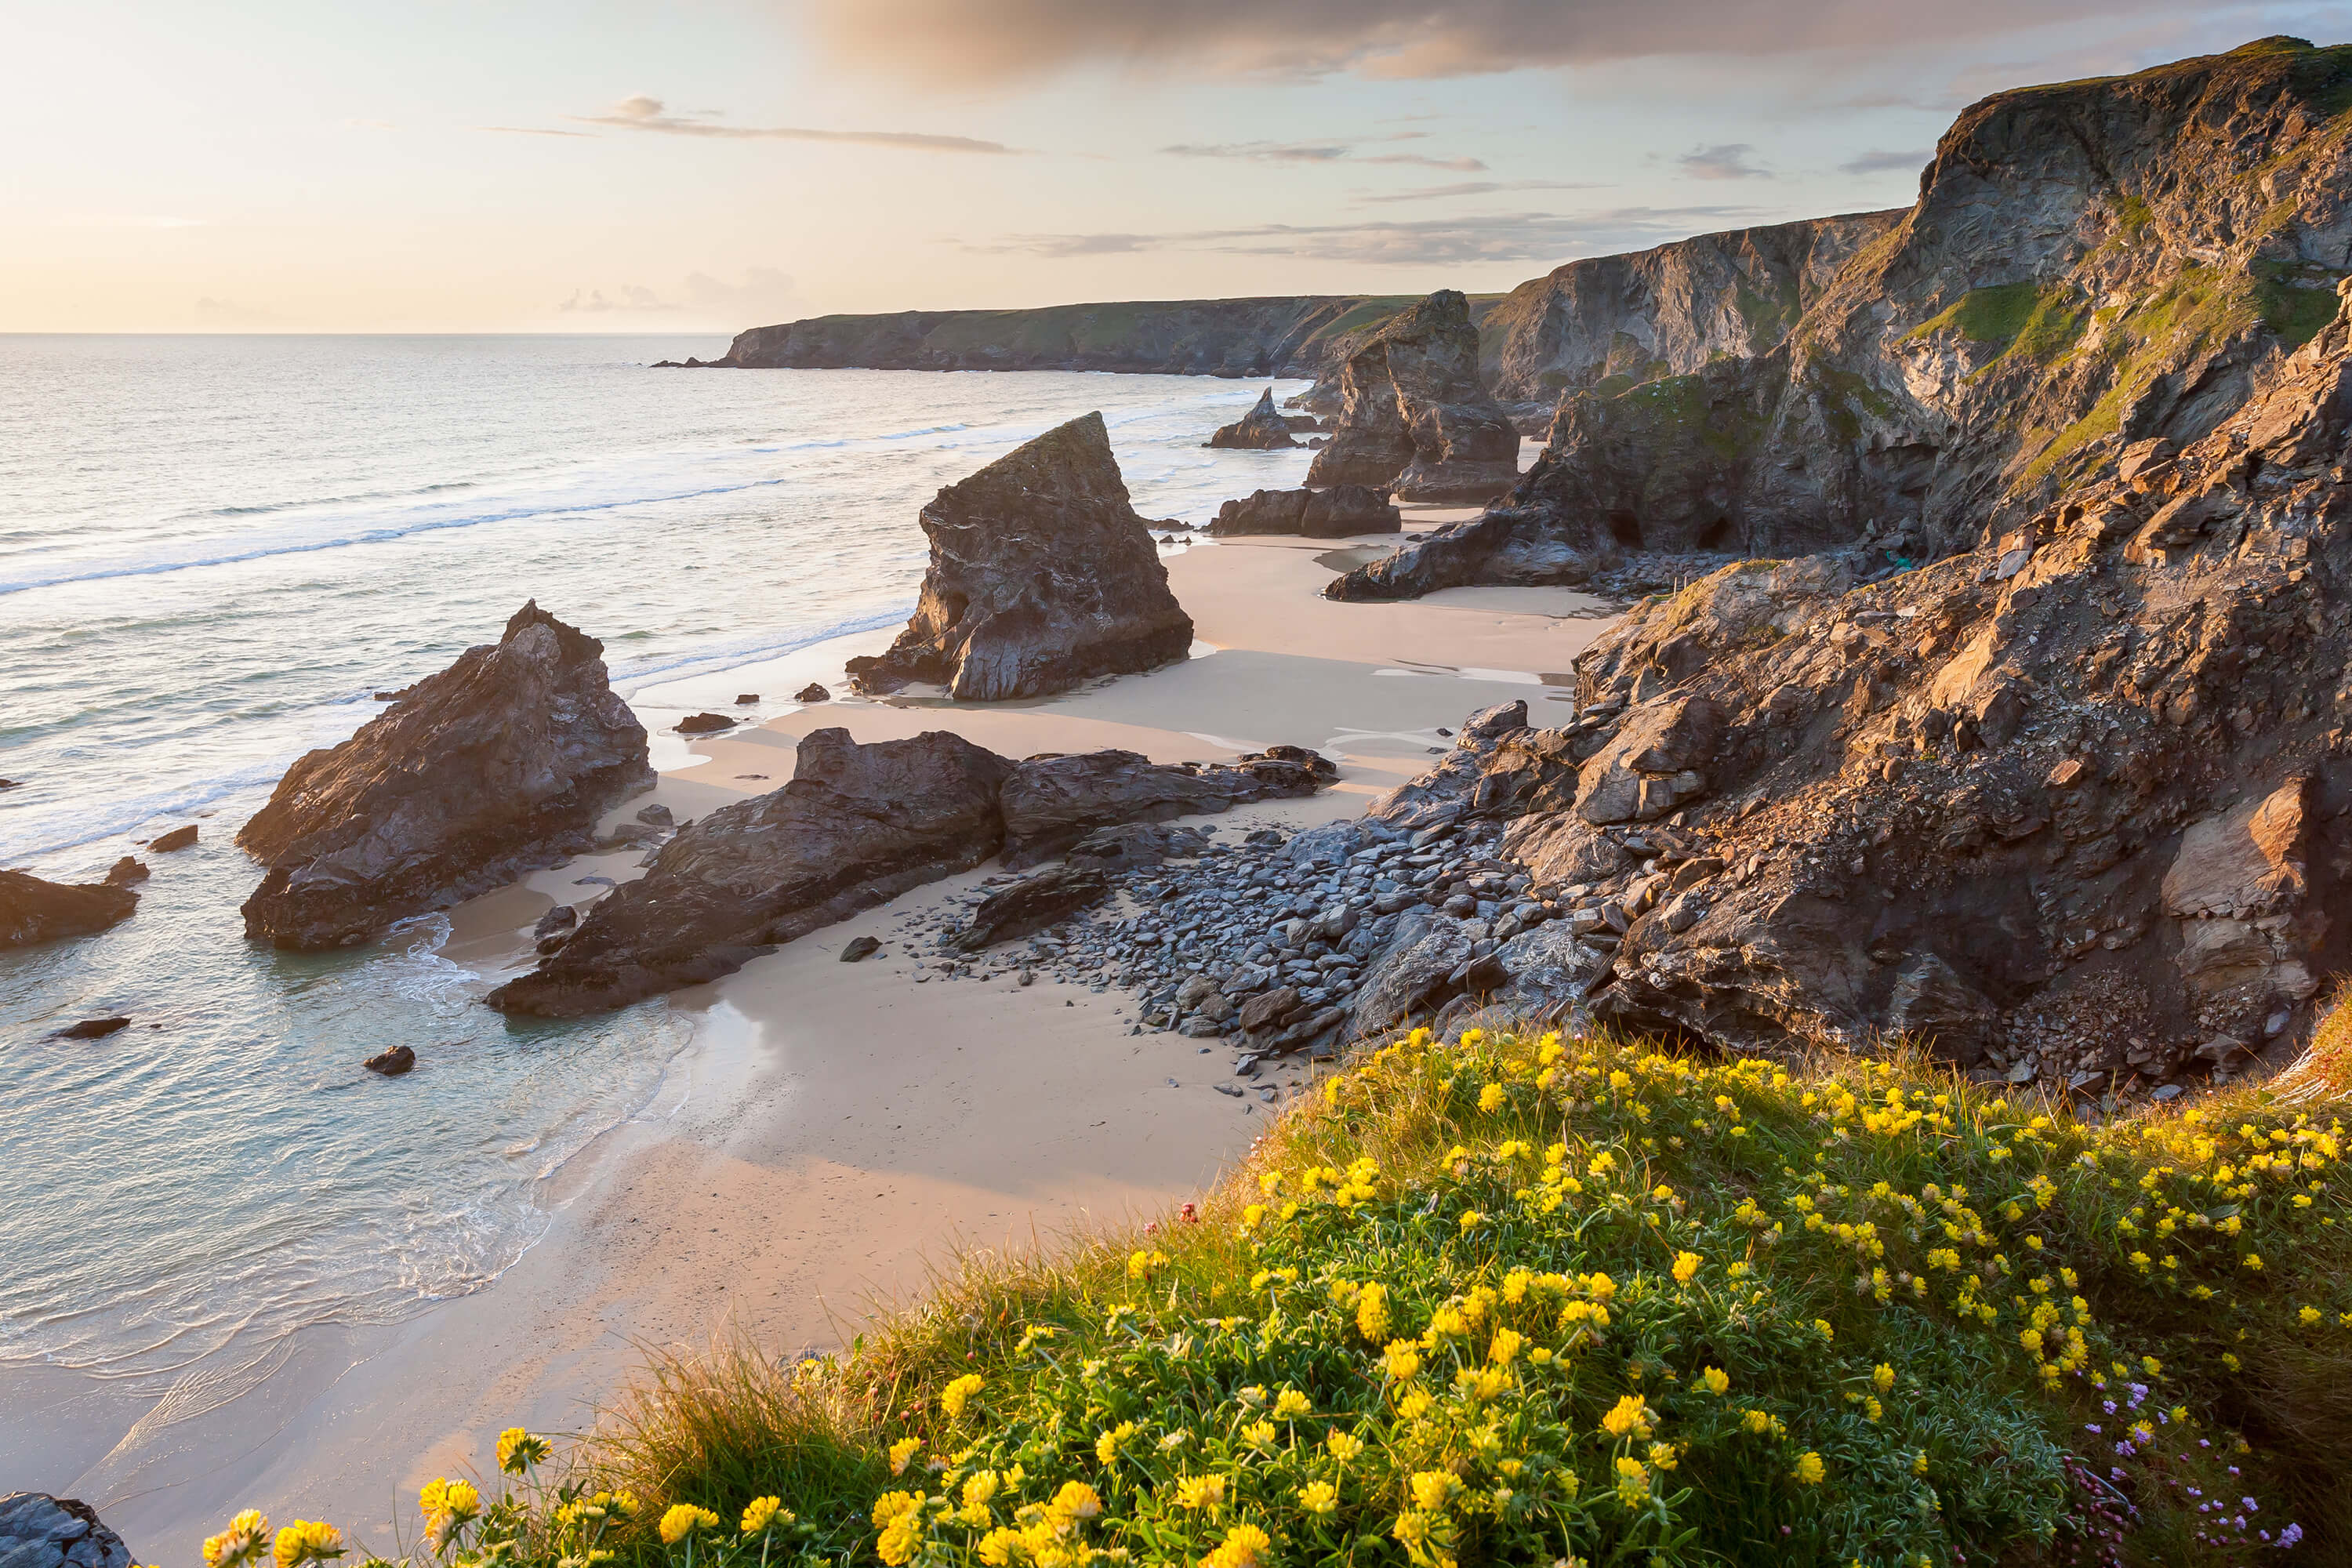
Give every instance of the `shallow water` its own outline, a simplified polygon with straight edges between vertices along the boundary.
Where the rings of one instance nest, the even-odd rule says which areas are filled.
[[[926,559],[915,512],[933,491],[1056,422],[1099,407],[1140,510],[1204,523],[1225,497],[1302,479],[1307,454],[1207,452],[1198,443],[1246,407],[1255,386],[1181,377],[855,372],[651,372],[650,361],[718,352],[707,338],[0,338],[0,865],[86,879],[164,826],[200,822],[196,849],[155,857],[138,914],[105,935],[0,955],[0,1360],[47,1359],[159,1383],[215,1352],[236,1360],[304,1322],[390,1321],[495,1279],[542,1230],[536,1184],[604,1129],[651,1104],[692,1033],[692,1015],[662,1002],[602,1020],[513,1027],[477,1004],[484,982],[441,956],[448,922],[430,916],[362,951],[298,957],[246,943],[236,910],[257,877],[230,839],[294,755],[341,739],[380,709],[369,693],[404,685],[496,634],[526,596],[603,639],[616,684],[653,730],[675,721],[659,688],[903,618]],[[61,1024],[120,1010],[134,1026],[97,1042],[44,1039]],[[427,1064],[401,1080],[375,1080],[356,1064],[404,1041]]]

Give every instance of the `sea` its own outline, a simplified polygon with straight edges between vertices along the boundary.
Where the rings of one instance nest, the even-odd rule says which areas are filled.
[[[129,853],[152,867],[136,915],[104,934],[0,953],[0,1364],[47,1363],[163,1391],[230,1358],[246,1364],[306,1325],[388,1323],[489,1284],[544,1232],[548,1179],[609,1130],[671,1103],[697,1043],[695,1016],[659,1001],[580,1023],[513,1025],[478,1004],[489,981],[446,958],[447,917],[417,917],[370,946],[323,955],[286,954],[245,940],[237,908],[260,876],[232,839],[293,758],[347,738],[396,689],[489,640],[527,598],[603,640],[614,685],[656,735],[657,767],[696,760],[668,729],[722,675],[775,670],[798,650],[895,626],[911,610],[927,557],[916,514],[935,490],[1065,419],[1099,409],[1139,510],[1202,524],[1232,495],[1302,480],[1307,454],[1207,451],[1208,431],[1244,413],[1257,386],[1208,378],[1065,374],[654,370],[653,362],[719,353],[716,338],[580,336],[0,336],[0,867],[87,881]],[[413,1045],[431,1068],[385,1081],[359,1064],[395,1044]],[[132,1025],[95,1041],[52,1037],[76,1020],[115,1014]],[[139,842],[192,822],[194,848],[152,855]]]

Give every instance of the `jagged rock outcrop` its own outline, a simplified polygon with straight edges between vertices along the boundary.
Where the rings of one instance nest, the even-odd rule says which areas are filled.
[[[39,1492],[20,1491],[0,1496],[0,1563],[9,1568],[131,1568],[135,1558],[121,1538],[85,1502]]]
[[[1160,765],[1125,751],[1011,761],[944,731],[859,746],[844,728],[823,728],[802,739],[793,778],[774,792],[719,809],[682,828],[658,850],[645,878],[617,886],[536,969],[489,994],[488,1005],[512,1015],[583,1016],[734,973],[752,957],[934,879],[965,870],[1002,852],[1008,868],[1031,865],[1108,826],[1221,810],[1247,800],[1314,793],[1337,769],[1303,749],[1280,746],[1231,766]],[[1076,880],[1055,879],[998,908],[990,921],[1007,929],[1045,904],[1045,886],[1075,897],[1109,857],[1091,857],[1072,868]]]
[[[1335,434],[1309,468],[1309,487],[1351,484],[1392,486],[1399,498],[1417,500],[1486,500],[1509,489],[1517,477],[1518,434],[1479,379],[1478,330],[1471,323],[1466,299],[1455,290],[1440,290],[1385,324],[1349,357],[1342,373],[1343,403]]]
[[[645,730],[610,686],[600,643],[531,604],[511,617],[499,643],[472,647],[442,672],[417,682],[344,743],[306,754],[285,773],[268,802],[239,832],[236,842],[268,868],[261,885],[243,906],[247,934],[290,949],[321,949],[361,942],[404,917],[446,907],[588,846],[600,814],[653,783]]]
[[[1004,863],[1010,868],[1023,868],[1069,849],[1095,829],[1109,825],[1160,822],[1182,816],[1217,813],[1260,799],[1306,797],[1337,776],[1337,767],[1315,751],[1280,744],[1263,753],[1245,754],[1234,764],[1155,764],[1138,752],[1118,750],[1032,758],[1018,764],[1003,786]]]
[[[1391,296],[1307,296],[1208,300],[1094,303],[1025,310],[919,311],[823,317],[745,331],[709,368],[869,368],[911,370],[1042,370],[1205,374],[1252,378],[1317,376],[1360,331],[1412,303],[1409,298]]]
[[[110,882],[94,884],[59,884],[17,871],[0,870],[0,950],[102,931],[134,912],[140,896],[128,888]]]
[[[1293,437],[1289,424],[1275,406],[1272,387],[1267,387],[1247,415],[1239,422],[1218,428],[1206,444],[1211,448],[1271,449],[1291,448],[1299,445]]]
[[[988,895],[974,910],[968,924],[950,942],[961,952],[971,952],[1041,931],[1108,897],[1113,889],[1110,879],[1100,869],[1073,864],[1041,869]]]
[[[1401,531],[1401,510],[1390,501],[1384,489],[1356,484],[1339,484],[1322,489],[1258,490],[1246,497],[1225,501],[1206,531],[1211,537],[1284,534],[1323,539]]]
[[[2352,149],[2331,127],[2352,80],[2352,50],[2274,39],[2126,77],[2000,93],[1968,109],[1942,140],[1914,207],[1852,255],[1786,336],[1765,351],[1627,386],[1602,380],[1567,391],[1542,458],[1486,518],[1417,542],[1330,590],[1342,598],[1398,597],[1467,582],[1579,582],[1623,549],[1774,556],[1864,543],[1887,566],[1974,547],[2015,527],[2066,487],[2096,480],[2137,441],[2199,439],[2230,416],[2330,313],[2329,289],[2352,257]]]
[[[2146,447],[1981,549],[1883,581],[1857,583],[1849,561],[1740,564],[1638,611],[1580,657],[1580,717],[1558,730],[1511,730],[1464,748],[1386,811],[1507,818],[1506,847],[1538,883],[1566,885],[1571,931],[1612,955],[1591,1010],[1625,1026],[1689,1031],[1744,1050],[1910,1033],[1979,1069],[2096,1091],[2227,1065],[2308,1025],[2321,978],[2352,958],[2352,309],[2277,368],[2262,393],[2197,442]]]
[[[1039,437],[940,493],[919,516],[930,545],[930,562],[916,614],[885,655],[848,661],[850,684],[863,694],[887,692],[913,680],[940,684],[957,700],[993,700],[1062,691],[1097,676],[1136,672],[1188,657],[1193,626],[1171,594],[1153,539],[1131,505],[1099,414],[1093,412]]]

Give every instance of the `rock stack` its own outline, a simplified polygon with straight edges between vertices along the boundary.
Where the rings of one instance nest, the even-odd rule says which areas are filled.
[[[1296,447],[1289,423],[1274,405],[1272,387],[1267,387],[1248,414],[1241,421],[1218,428],[1205,445],[1213,448],[1276,449]]]
[[[247,934],[290,949],[326,949],[364,942],[398,919],[449,906],[590,845],[596,819],[621,798],[653,785],[646,731],[610,686],[599,643],[532,604],[516,612],[498,643],[472,647],[442,672],[415,684],[341,745],[309,753],[292,766],[236,841],[268,868],[262,884],[243,906]]]
[[[1285,535],[1327,538],[1400,531],[1401,514],[1383,489],[1355,484],[1340,484],[1323,489],[1257,490],[1248,497],[1226,501],[1206,531],[1212,536]]]
[[[850,684],[862,694],[887,693],[915,680],[940,685],[956,700],[996,700],[1060,692],[1095,677],[1142,671],[1188,656],[1193,626],[1173,597],[1147,524],[1131,505],[1098,412],[1043,435],[940,493],[919,516],[930,545],[930,561],[915,616],[885,655],[849,661]]]
[[[1401,500],[1485,501],[1509,489],[1517,479],[1518,434],[1480,379],[1478,337],[1463,294],[1442,289],[1390,321],[1349,358],[1342,373],[1343,405],[1334,437],[1314,459],[1307,480],[1311,489],[1343,484],[1392,487]]]

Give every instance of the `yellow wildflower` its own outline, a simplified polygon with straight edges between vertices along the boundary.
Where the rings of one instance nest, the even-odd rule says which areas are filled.
[[[919,1437],[911,1436],[896,1441],[888,1447],[888,1458],[892,1476],[902,1475],[915,1453],[921,1447],[923,1440]]]
[[[1523,1335],[1505,1327],[1496,1331],[1489,1345],[1488,1357],[1496,1365],[1507,1365],[1515,1359],[1524,1342]]]
[[[1703,1369],[1698,1379],[1700,1385],[1709,1394],[1720,1395],[1728,1391],[1729,1380],[1727,1373],[1719,1368],[1710,1366]]]
[[[1460,1229],[1466,1232],[1486,1222],[1486,1216],[1479,1211],[1472,1210],[1464,1213],[1460,1217],[1458,1223]]]
[[[1295,1389],[1285,1389],[1276,1398],[1274,1414],[1279,1418],[1293,1418],[1308,1413],[1312,1407],[1311,1402],[1306,1394]]]
[[[1799,1458],[1792,1472],[1793,1479],[1802,1484],[1812,1485],[1821,1483],[1825,1478],[1825,1463],[1817,1452],[1809,1451]]]
[[[2322,1314],[2316,1308],[2306,1305],[2298,1310],[2298,1320],[2303,1325],[2309,1326],[2321,1322]]]
[[[297,1520],[277,1532],[272,1555],[277,1568],[300,1568],[300,1564],[340,1557],[345,1551],[340,1533],[331,1524]]]
[[[204,1541],[202,1552],[206,1568],[236,1568],[257,1558],[265,1548],[270,1528],[268,1519],[257,1510],[248,1509],[235,1514],[227,1529]],[[446,1483],[435,1482],[425,1489],[429,1498],[434,1488]],[[428,1506],[427,1512],[436,1510]]]
[[[1882,1363],[1874,1367],[1872,1377],[1873,1385],[1879,1394],[1883,1394],[1891,1391],[1896,1380],[1896,1375],[1891,1364]]]
[[[1177,1490],[1177,1504],[1186,1509],[1213,1510],[1223,1505],[1226,1482],[1223,1475],[1213,1475],[1180,1477]]]
[[[1834,1329],[1830,1323],[1823,1320],[1816,1319],[1813,1325],[1825,1341],[1831,1341],[1834,1339]]]
[[[1414,1473],[1410,1479],[1409,1489],[1417,1507],[1425,1511],[1440,1510],[1461,1486],[1460,1480],[1453,1472],[1444,1470],[1431,1470]]]
[[[1013,1562],[1021,1541],[1019,1531],[1001,1528],[990,1531],[979,1543],[977,1552],[982,1562],[991,1568],[1005,1568]]]
[[[1330,1483],[1317,1480],[1298,1489],[1295,1495],[1301,1506],[1310,1514],[1328,1515],[1335,1511],[1338,1505],[1338,1492]]]
[[[1602,1430],[1611,1436],[1620,1438],[1632,1435],[1647,1438],[1654,1417],[1643,1396],[1636,1394],[1623,1396],[1601,1420]]]
[[[1358,1300],[1355,1321],[1360,1335],[1368,1342],[1379,1343],[1388,1335],[1391,1323],[1385,1286],[1376,1282],[1365,1286]]]
[[[657,1529],[664,1544],[675,1544],[698,1529],[715,1529],[720,1524],[719,1516],[711,1510],[690,1504],[682,1502],[672,1505],[664,1514]]]
[[[767,1530],[781,1515],[784,1522],[791,1523],[793,1517],[790,1510],[782,1510],[780,1497],[766,1496],[755,1499],[746,1506],[741,1516],[740,1529],[743,1535],[756,1535]]]
[[[1348,1433],[1335,1431],[1326,1438],[1326,1447],[1335,1460],[1343,1466],[1360,1455],[1364,1446],[1360,1439]]]
[[[1260,1420],[1243,1428],[1242,1435],[1244,1441],[1255,1447],[1271,1448],[1278,1440],[1277,1427],[1270,1421]]]
[[[1221,1544],[1202,1559],[1203,1568],[1255,1568],[1272,1543],[1266,1533],[1257,1526],[1244,1522],[1235,1525],[1228,1531]]]
[[[1491,1114],[1502,1109],[1507,1100],[1507,1092],[1501,1085],[1496,1083],[1488,1083],[1481,1089],[1477,1103],[1479,1110],[1483,1113]]]
[[[940,1399],[941,1408],[951,1420],[961,1417],[971,1397],[983,1387],[983,1379],[976,1373],[966,1373],[950,1382],[942,1391]]]
[[[1421,1368],[1422,1359],[1416,1341],[1398,1340],[1390,1342],[1385,1351],[1385,1372],[1391,1380],[1402,1383],[1413,1377]]]
[[[1629,1456],[1621,1456],[1613,1462],[1617,1477],[1616,1494],[1622,1504],[1629,1508],[1636,1507],[1648,1500],[1650,1493],[1648,1471],[1641,1461]]]
[[[1687,1251],[1682,1251],[1677,1254],[1672,1268],[1673,1278],[1677,1284],[1686,1284],[1696,1276],[1702,1265],[1703,1260],[1697,1253]]]
[[[1114,1464],[1124,1443],[1134,1435],[1136,1429],[1134,1422],[1123,1422],[1101,1433],[1097,1439],[1096,1450],[1099,1463],[1107,1466]]]
[[[1049,1507],[1052,1512],[1069,1520],[1085,1520],[1097,1517],[1102,1510],[1101,1499],[1095,1489],[1082,1482],[1071,1481],[1062,1485]]]

